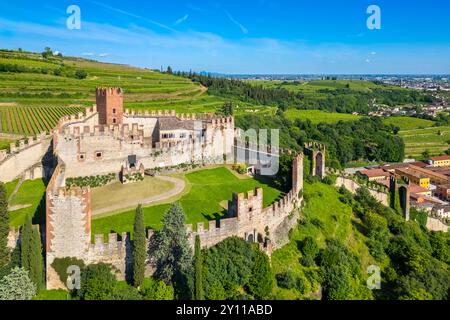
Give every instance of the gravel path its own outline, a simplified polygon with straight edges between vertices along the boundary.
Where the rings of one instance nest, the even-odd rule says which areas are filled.
[[[126,202],[116,205],[99,209],[92,212],[93,217],[94,216],[111,212],[128,209],[129,208],[136,207],[140,204],[147,206],[157,202],[163,201],[179,194],[184,190],[185,186],[185,181],[181,179],[171,177],[163,176],[158,176],[155,178],[162,180],[170,182],[174,184],[174,187],[170,190],[164,193],[156,195],[151,197],[138,200],[134,201]]]

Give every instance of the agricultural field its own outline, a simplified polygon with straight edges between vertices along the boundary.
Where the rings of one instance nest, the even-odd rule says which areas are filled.
[[[432,156],[443,154],[447,150],[450,148],[450,126],[445,126],[441,127],[430,127],[421,129],[405,130],[400,131],[399,134],[403,139],[405,143],[405,153],[406,157],[417,158],[422,158],[422,153],[427,150],[431,157]]]
[[[411,117],[406,117],[401,116],[397,117],[392,117],[384,118],[383,121],[386,125],[392,125],[396,127],[400,128],[400,130],[406,130],[419,129],[424,128],[433,127],[434,123],[434,122],[430,120]]]
[[[72,114],[77,114],[85,109],[81,107],[56,107],[58,106],[41,107],[33,106],[35,107],[9,106],[0,106],[0,132],[7,133],[11,133],[30,136],[43,132],[49,132],[56,124],[61,117]]]
[[[259,186],[263,188],[264,196],[264,206],[268,206],[283,195],[280,191],[264,183],[255,180],[251,178],[241,178],[234,174],[227,167],[217,167],[219,168],[205,169],[177,176],[186,180],[186,191],[178,197],[173,199],[168,199],[167,203],[159,204],[144,208],[145,226],[157,230],[162,227],[162,219],[164,214],[169,207],[169,203],[175,201],[180,202],[187,216],[187,223],[194,224],[198,222],[204,222],[207,229],[209,220],[213,220],[221,217],[225,214],[227,201],[232,199],[232,192],[246,192]],[[132,232],[134,220],[134,210],[111,215],[107,214],[93,217],[92,224],[92,235],[99,234],[103,234],[106,236],[113,231],[118,233],[127,232]]]
[[[286,118],[292,121],[297,119],[305,121],[310,120],[313,124],[324,123],[335,123],[341,121],[346,121],[359,120],[360,116],[349,114],[327,112],[319,110],[306,110],[288,109],[285,113]]]
[[[369,92],[373,89],[381,87],[380,86],[372,82],[356,80],[315,80],[306,82],[292,81],[285,81],[278,80],[274,81],[250,81],[253,83],[262,85],[267,88],[284,88],[291,91],[297,92],[301,92],[307,94],[317,93],[318,91],[326,89],[329,90],[345,89],[349,89],[353,91],[365,92]]]
[[[126,95],[125,102],[125,108],[147,110],[155,110],[174,109],[178,112],[207,112],[216,111],[217,107],[222,105],[224,100],[207,94],[207,89],[189,79],[162,73],[156,71],[123,65],[104,63],[77,58],[59,58],[43,59],[41,54],[10,52],[0,51],[0,63],[18,65],[27,68],[42,68],[46,70],[59,69],[63,70],[63,74],[57,76],[52,72],[43,73],[31,72],[0,72],[0,103],[10,103],[23,107],[68,107],[72,106],[83,107],[91,107],[95,102],[95,87],[122,87]],[[78,79],[70,74],[76,70],[84,70],[87,74],[86,79]]]

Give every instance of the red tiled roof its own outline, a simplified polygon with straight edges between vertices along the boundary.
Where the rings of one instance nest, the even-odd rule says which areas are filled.
[[[436,161],[450,160],[450,155],[446,155],[444,156],[440,156],[432,157],[431,160]]]
[[[413,193],[417,193],[415,194],[420,193],[429,192],[429,190],[420,186],[415,184],[411,184],[410,187],[410,192]]]
[[[359,171],[361,173],[359,174],[365,175],[370,178],[384,176],[389,176],[390,174],[382,169],[369,169],[367,170],[363,170]]]

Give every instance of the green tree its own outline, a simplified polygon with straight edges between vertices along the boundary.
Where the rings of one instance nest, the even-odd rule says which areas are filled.
[[[81,279],[81,288],[78,293],[78,295],[81,299],[88,300],[109,300],[113,294],[117,281],[114,275],[112,274],[110,265],[102,263],[87,266],[82,274]]]
[[[189,295],[189,284],[192,279],[192,264],[193,260],[192,251],[189,242],[185,226],[185,222],[186,216],[179,202],[172,204],[165,214],[163,220],[163,227],[156,235],[154,250],[154,256],[156,260],[156,272],[155,274],[158,279],[162,280],[167,284],[175,284],[178,295]]]
[[[263,299],[268,297],[272,290],[273,286],[273,276],[268,256],[257,248],[254,248],[252,275],[249,281],[248,287],[249,293],[253,295],[256,299]]]
[[[145,264],[147,252],[146,245],[146,241],[144,219],[143,211],[141,205],[139,205],[136,210],[135,216],[134,229],[133,255],[133,283],[136,288],[140,287],[144,279],[145,271]]]
[[[0,181],[0,268],[6,266],[9,262],[9,250],[7,246],[9,230],[9,226],[8,205],[6,191],[4,184]]]
[[[201,249],[200,237],[197,235],[195,239],[195,300],[203,300],[204,298],[203,283],[203,259]]]
[[[79,70],[76,70],[75,75],[76,78],[81,80],[86,78],[87,76],[87,72],[81,69],[77,69]]]
[[[32,237],[30,247],[29,266],[29,270],[30,278],[36,286],[38,290],[42,287],[43,283],[43,264],[42,247],[39,230],[36,226],[32,230]]]
[[[36,293],[36,288],[35,284],[31,281],[28,275],[28,271],[23,268],[14,267],[9,274],[0,279],[0,300],[31,300]]]
[[[22,226],[21,235],[21,266],[28,271],[30,270],[30,251],[32,240],[32,220],[30,215],[27,215],[25,219],[24,225]]]
[[[145,278],[141,288],[141,293],[144,300],[174,300],[174,289],[172,286],[164,284],[164,281],[158,281],[152,278]]]

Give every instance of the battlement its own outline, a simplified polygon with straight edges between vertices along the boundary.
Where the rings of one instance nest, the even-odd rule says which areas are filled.
[[[109,95],[111,96],[116,95],[121,96],[123,95],[123,91],[122,88],[118,87],[107,87],[109,88],[103,87],[99,87],[97,88],[96,89],[96,96],[104,96]]]
[[[18,153],[25,149],[37,144],[41,143],[44,139],[49,138],[49,136],[47,136],[46,132],[42,132],[39,134],[34,138],[32,137],[28,137],[28,139],[23,139],[19,140],[18,145],[17,147],[16,143],[11,143],[10,145],[10,149],[9,154],[7,151],[5,158],[13,154]],[[0,162],[1,160],[1,155],[0,157]]]
[[[316,141],[311,141],[306,143],[305,144],[305,148],[311,150],[318,150],[324,152],[325,150],[326,149],[324,144],[320,142]]]
[[[103,234],[98,234],[94,236],[94,242],[90,247],[91,250],[95,250],[95,251],[107,249],[114,249],[120,247],[125,244],[128,238],[127,232],[123,232],[121,235],[121,240],[119,240],[118,235],[117,233],[110,233],[108,236],[108,241],[105,241],[104,236]]]
[[[67,137],[71,137],[73,138],[83,136],[112,136],[116,138],[127,138],[131,137],[135,140],[143,140],[143,131],[139,129],[139,124],[133,124],[131,125],[127,124],[105,125],[82,125],[84,124],[76,125],[75,124],[70,126],[66,126],[60,133],[65,135]]]
[[[90,108],[86,108],[84,112],[79,112],[78,114],[74,115],[70,115],[60,118],[56,126],[56,130],[61,133],[64,129],[67,126],[71,124],[80,123],[80,124],[85,122],[87,122],[85,121],[93,116],[98,114],[96,105],[94,105],[94,106]]]

